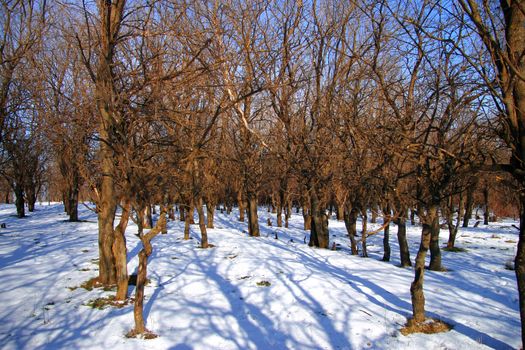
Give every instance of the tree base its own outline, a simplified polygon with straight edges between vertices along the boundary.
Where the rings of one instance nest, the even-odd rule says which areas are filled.
[[[148,340],[150,339],[154,339],[158,337],[158,335],[146,329],[144,332],[138,332],[134,330],[132,330],[125,335],[127,339],[128,338],[135,338]]]
[[[451,330],[453,326],[443,321],[430,318],[427,318],[425,321],[417,323],[412,318],[407,321],[406,325],[399,331],[405,336],[415,333],[433,334],[438,333],[447,332]]]

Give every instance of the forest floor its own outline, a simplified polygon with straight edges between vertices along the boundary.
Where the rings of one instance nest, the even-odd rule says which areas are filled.
[[[518,223],[508,220],[474,228],[460,229],[456,246],[466,248],[465,252],[441,252],[446,272],[425,271],[425,290],[427,315],[453,325],[453,329],[447,333],[401,335],[400,331],[411,312],[410,285],[414,273],[412,268],[400,268],[395,225],[391,225],[392,262],[382,262],[382,233],[369,237],[369,259],[351,255],[344,223],[330,220],[330,240],[338,245],[335,251],[307,247],[308,234],[302,230],[302,216],[294,213],[288,229],[266,226],[268,216],[275,223],[275,216],[260,208],[261,238],[249,238],[246,224],[237,221],[238,211],[229,215],[217,213],[214,229],[209,229],[209,239],[215,248],[199,249],[199,232],[197,224],[191,226],[192,240],[183,241],[183,222],[169,221],[167,235],[158,235],[153,242],[154,251],[148,266],[150,284],[146,287],[145,314],[148,328],[160,336],[153,340],[128,339],[124,335],[133,328],[133,306],[96,308],[88,305],[95,299],[115,295],[111,290],[75,288],[97,274],[98,245],[96,215],[81,207],[81,222],[69,223],[60,204],[43,204],[25,219],[14,218],[14,206],[0,204],[0,222],[8,225],[0,230],[0,348],[7,349],[245,349],[510,349],[521,347],[517,289],[514,271],[507,270],[506,265],[515,255],[518,232],[512,225]],[[136,226],[131,223],[127,231],[129,273],[137,269],[140,242],[136,236]],[[421,227],[408,224],[408,235],[412,261],[418,248]],[[447,243],[448,229],[441,232],[441,244]],[[371,224],[369,229],[380,226]]]

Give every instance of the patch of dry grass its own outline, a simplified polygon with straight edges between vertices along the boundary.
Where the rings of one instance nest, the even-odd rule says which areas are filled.
[[[433,334],[437,333],[441,333],[450,331],[453,327],[445,322],[431,318],[427,318],[424,322],[416,323],[413,319],[409,319],[407,323],[400,331],[404,336],[415,333]]]
[[[132,330],[125,335],[128,338],[136,338],[149,340],[150,339],[154,339],[158,337],[158,335],[148,330],[147,330],[143,333],[139,333],[134,330]]]
[[[123,301],[121,301],[115,300],[115,296],[112,295],[107,297],[101,298],[97,298],[93,300],[87,301],[89,302],[85,305],[94,308],[96,308],[101,310],[109,306],[117,308],[121,308],[132,303],[133,303],[134,299],[133,298],[129,298]]]

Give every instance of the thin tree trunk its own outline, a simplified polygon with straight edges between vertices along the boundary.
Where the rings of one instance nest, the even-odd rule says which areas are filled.
[[[415,266],[415,276],[410,288],[412,304],[413,314],[412,322],[416,323],[421,323],[425,321],[425,300],[423,288],[424,282],[425,258],[430,246],[431,234],[431,226],[426,219],[423,223],[420,246],[416,257]],[[427,214],[431,218],[437,215],[437,205],[431,205]]]
[[[399,245],[400,253],[400,263],[402,267],[407,267],[412,266],[410,256],[410,252],[407,239],[406,232],[406,219],[404,214],[399,216],[395,221],[395,223],[398,227],[397,232],[397,236]]]
[[[23,187],[20,184],[16,183],[14,187],[15,199],[15,204],[18,218],[22,218],[25,217],[25,203]]]
[[[193,215],[193,201],[191,201],[191,204],[187,206],[184,207],[186,208],[190,208],[188,211],[185,215],[185,219],[184,236],[184,240],[189,240],[190,238],[190,227],[191,223],[189,211],[190,209],[192,210],[192,214],[190,215]],[[182,205],[181,207],[181,212],[182,210]]]
[[[377,223],[377,215],[378,217],[377,207],[378,207],[376,203],[373,203],[371,206],[371,223]]]
[[[282,227],[282,222],[283,222],[282,218],[282,214],[283,210],[282,202],[279,200],[276,207],[277,215],[277,227]],[[280,197],[281,199],[281,196]]]
[[[361,239],[362,253],[362,257],[368,257],[367,250],[367,234],[368,236],[367,229],[367,220],[368,220],[366,208],[361,209],[362,219],[362,228]]]
[[[240,222],[244,222],[245,220],[244,205],[243,199],[242,190],[239,190],[238,192],[237,201],[238,199],[239,215],[239,220]]]
[[[214,227],[214,218],[215,206],[212,202],[208,201],[206,204],[207,212],[206,219],[207,217],[207,228],[213,229]]]
[[[257,194],[253,192],[247,192],[248,204],[248,218],[249,224],[248,222],[249,235],[253,237],[260,237],[257,208],[258,204]]]
[[[311,216],[310,211],[306,205],[304,204],[303,203],[302,212],[304,222],[303,227],[305,231],[307,231],[311,230],[312,217]]]
[[[351,243],[351,247],[352,255],[358,255],[358,250],[357,243],[355,237],[357,231],[356,224],[357,220],[358,212],[355,208],[351,208],[348,204],[347,209],[344,213],[345,226]]]
[[[34,184],[31,184],[27,189],[25,192],[26,192],[27,204],[29,213],[30,212],[34,212],[37,196]]]
[[[515,272],[517,281],[519,300],[519,306],[521,323],[522,339],[522,344],[525,344],[525,192],[521,190],[520,197],[520,229],[519,238],[517,246],[517,250],[515,260]]]
[[[339,221],[343,221],[344,219],[344,205],[337,203],[336,219]]]
[[[147,280],[147,267],[148,259],[151,254],[153,249],[150,241],[161,231],[163,226],[166,225],[166,209],[162,206],[159,219],[154,227],[147,234],[142,236],[141,241],[143,245],[143,249],[139,253],[139,264],[137,278],[135,298],[134,309],[134,314],[135,328],[129,333],[132,335],[137,335],[146,333],[148,331],[145,326],[145,321],[143,315],[144,287]]]
[[[68,192],[69,195],[67,200],[68,204],[68,209],[69,221],[72,222],[76,222],[79,220],[78,217],[78,197],[79,195],[78,180],[73,180],[73,182]]]
[[[483,190],[484,206],[484,225],[489,225],[489,217],[490,213],[489,208],[489,190],[488,185],[486,185]]]
[[[439,211],[436,209],[435,214],[432,212],[433,217],[431,219],[431,223],[430,227],[431,233],[430,249],[431,257],[429,267],[430,270],[435,271],[443,271],[445,270],[442,265],[441,256],[441,251],[439,245],[440,224],[439,221]]]
[[[149,229],[151,229],[153,226],[152,205],[148,204],[145,209],[145,217],[144,228]]]
[[[288,228],[289,226],[289,220],[291,216],[292,209],[292,205],[290,200],[288,199],[286,200],[285,209],[285,228]]]
[[[447,248],[454,248],[457,234],[461,220],[461,214],[463,210],[464,201],[462,193],[459,196],[459,203],[455,225],[453,220],[454,210],[453,198],[451,196],[449,204],[447,222],[448,227],[449,231],[449,236],[447,244]]]
[[[128,285],[127,256],[127,251],[125,235],[125,231],[127,227],[129,219],[131,206],[129,202],[125,201],[122,206],[122,214],[119,223],[115,229],[115,237],[112,248],[113,255],[115,258],[116,280],[117,286],[116,300],[123,300],[127,299]]]
[[[390,242],[389,244],[390,232],[390,224],[388,224],[384,229],[383,246],[384,250],[384,254],[382,260],[387,262],[390,261],[391,251]],[[385,209],[384,210],[384,220],[389,222],[391,218],[391,209],[389,204],[387,204]]]
[[[309,242],[309,246],[314,246],[325,249],[329,248],[329,236],[327,223],[328,221],[327,215],[325,214],[324,209],[319,206],[319,203],[317,193],[315,192],[315,188],[311,188],[309,198],[310,196],[311,214],[312,218],[310,239]]]
[[[196,206],[197,211],[198,215],[200,232],[201,232],[201,248],[205,248],[204,249],[208,248],[208,239],[207,234],[206,223],[203,206],[203,201],[201,196],[199,195],[196,200],[197,205]]]
[[[474,204],[474,194],[478,181],[476,177],[476,180],[468,187],[467,192],[467,196],[466,200],[465,211],[463,219],[463,228],[467,228],[469,224],[469,221],[472,217],[473,208]]]

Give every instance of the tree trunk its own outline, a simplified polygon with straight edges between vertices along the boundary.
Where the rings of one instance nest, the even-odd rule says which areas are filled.
[[[366,207],[361,210],[362,218],[362,226],[361,239],[362,253],[362,257],[368,257],[367,250],[367,234],[368,236],[367,229],[367,220],[368,220]]]
[[[483,190],[484,206],[484,225],[488,225],[489,223],[489,217],[490,213],[489,206],[489,190],[488,185],[486,185]]]
[[[429,269],[433,271],[443,271],[445,270],[442,265],[441,258],[441,253],[439,245],[440,224],[439,221],[439,211],[436,209],[435,214],[432,212],[433,217],[430,217],[431,223],[430,227],[431,233],[430,249],[431,257],[430,262]]]
[[[412,266],[410,256],[410,252],[407,240],[406,231],[406,218],[403,213],[394,221],[398,228],[397,231],[397,236],[399,245],[400,253],[400,265],[403,267],[407,267]]]
[[[312,219],[311,226],[311,231],[309,243],[309,246],[314,246],[327,249],[329,248],[328,218],[326,214],[324,209],[319,206],[318,196],[314,188],[311,188],[309,198],[310,196],[311,214]]]
[[[344,213],[344,220],[346,229],[351,243],[351,247],[352,255],[358,255],[358,250],[357,243],[355,237],[357,231],[356,224],[357,220],[358,212],[355,208],[351,208],[351,206],[347,204],[347,209]]]
[[[187,208],[191,208],[192,212],[192,216],[193,214],[193,203],[188,206],[185,206],[186,209],[188,209],[188,212],[186,212],[185,217],[184,236],[184,240],[189,240],[190,238],[190,228],[191,222],[190,218],[189,209]],[[181,213],[182,211],[182,205],[181,207]]]
[[[237,201],[238,199],[239,215],[239,220],[240,222],[244,222],[245,220],[245,214],[244,209],[245,211],[243,199],[242,190],[239,190],[238,192]]]
[[[455,244],[455,241],[461,220],[461,214],[463,210],[464,202],[463,196],[460,192],[459,199],[456,221],[455,225],[453,219],[454,211],[454,204],[452,196],[449,201],[447,220],[447,224],[449,231],[449,236],[447,244],[447,248],[454,248]]]
[[[14,187],[15,199],[15,204],[18,218],[22,218],[25,217],[25,205],[24,192],[23,188],[20,184],[16,183]]]
[[[259,237],[260,235],[258,220],[258,215],[257,211],[258,207],[258,203],[257,194],[253,192],[247,192],[248,204],[248,223],[249,235],[253,237]]]
[[[208,201],[206,204],[207,212],[206,219],[207,217],[207,228],[213,229],[214,227],[214,218],[215,206],[212,202]]]
[[[282,217],[283,207],[280,201],[277,204],[277,209],[276,207],[277,213],[277,227],[282,227]]]
[[[28,186],[25,192],[27,201],[28,211],[30,212],[34,212],[37,196],[36,190],[34,184],[32,184]]]
[[[474,204],[474,194],[478,181],[476,177],[475,179],[469,187],[468,186],[467,192],[467,196],[466,200],[465,211],[463,219],[463,228],[467,228],[469,224],[469,221],[472,217],[473,210]]]
[[[129,202],[124,202],[122,206],[122,214],[119,223],[114,231],[114,236],[115,238],[113,242],[112,251],[115,261],[116,279],[117,287],[116,300],[123,300],[127,299],[128,285],[127,256],[127,251],[125,233],[129,219],[130,211],[130,206]]]
[[[143,248],[138,254],[139,258],[139,263],[137,277],[135,297],[134,310],[134,319],[135,323],[134,334],[142,334],[146,332],[145,323],[143,315],[144,288],[147,278],[147,267],[148,255]]]
[[[519,300],[519,308],[520,312],[521,324],[522,344],[525,345],[525,192],[523,189],[520,194],[520,231],[515,260],[515,272],[517,281]]]
[[[206,223],[203,206],[203,202],[202,197],[201,198],[200,195],[196,198],[196,202],[197,204],[196,206],[198,215],[200,232],[201,232],[201,248],[205,248],[204,249],[208,248],[208,239],[207,234]]]
[[[186,220],[186,205],[184,204],[180,204],[179,207],[179,220],[185,222]]]
[[[391,249],[389,241],[390,235],[389,229],[390,227],[390,223],[388,223],[388,224],[384,229],[383,245],[384,249],[384,254],[382,260],[386,262],[390,261],[391,251]],[[383,211],[385,216],[384,217],[385,222],[389,222],[391,218],[391,211],[390,204],[389,206],[388,203]]]
[[[116,272],[112,248],[114,240],[114,220],[117,203],[114,179],[116,159],[119,156],[115,154],[115,144],[119,138],[115,135],[120,119],[117,109],[118,94],[115,87],[115,77],[112,70],[114,65],[113,58],[115,54],[116,41],[119,35],[125,0],[115,0],[111,2],[99,1],[100,30],[99,39],[100,50],[97,64],[95,90],[95,100],[99,116],[99,152],[101,180],[98,202],[99,250],[99,282],[105,285],[116,284]]]
[[[343,221],[344,219],[344,206],[337,203],[336,219],[339,221]]]
[[[285,191],[284,189],[286,185],[285,181],[281,180],[280,183],[279,196],[277,204],[277,227],[281,227],[283,226],[283,222],[282,217],[284,206],[286,205],[285,200]]]
[[[144,228],[149,229],[151,229],[153,226],[152,207],[152,206],[148,204],[145,209],[145,213],[144,218],[145,220],[143,224]]]
[[[291,216],[292,208],[292,204],[290,200],[289,199],[286,201],[285,210],[285,228],[288,228],[289,226],[289,220]]]
[[[69,221],[72,222],[76,222],[79,220],[78,217],[78,201],[79,191],[78,180],[73,180],[73,184],[71,185],[69,190],[68,193],[69,195],[67,199],[68,205],[68,209]]]
[[[371,223],[377,223],[377,215],[378,217],[377,207],[378,207],[376,203],[375,203],[371,205]]]
[[[415,266],[415,277],[410,289],[411,295],[413,314],[413,322],[417,324],[425,321],[425,300],[423,288],[424,281],[425,259],[430,245],[431,235],[431,226],[426,219],[423,223],[420,246],[416,257]],[[428,215],[432,217],[437,215],[437,205],[432,205],[429,209]]]
[[[416,223],[415,222],[416,211],[415,208],[411,208],[410,211],[410,221],[412,226],[415,226]]]
[[[154,228],[153,228],[145,235],[140,238],[144,248],[139,252],[139,262],[136,287],[134,309],[134,314],[135,328],[130,333],[133,335],[143,334],[149,331],[145,328],[145,321],[143,315],[144,287],[147,280],[147,265],[148,259],[151,254],[153,249],[150,241],[159,233],[164,225],[166,225],[166,208],[161,207],[160,217]]]
[[[302,209],[302,213],[304,222],[303,227],[305,231],[310,231],[311,229],[311,218],[310,211],[306,205],[307,204],[303,204]]]

